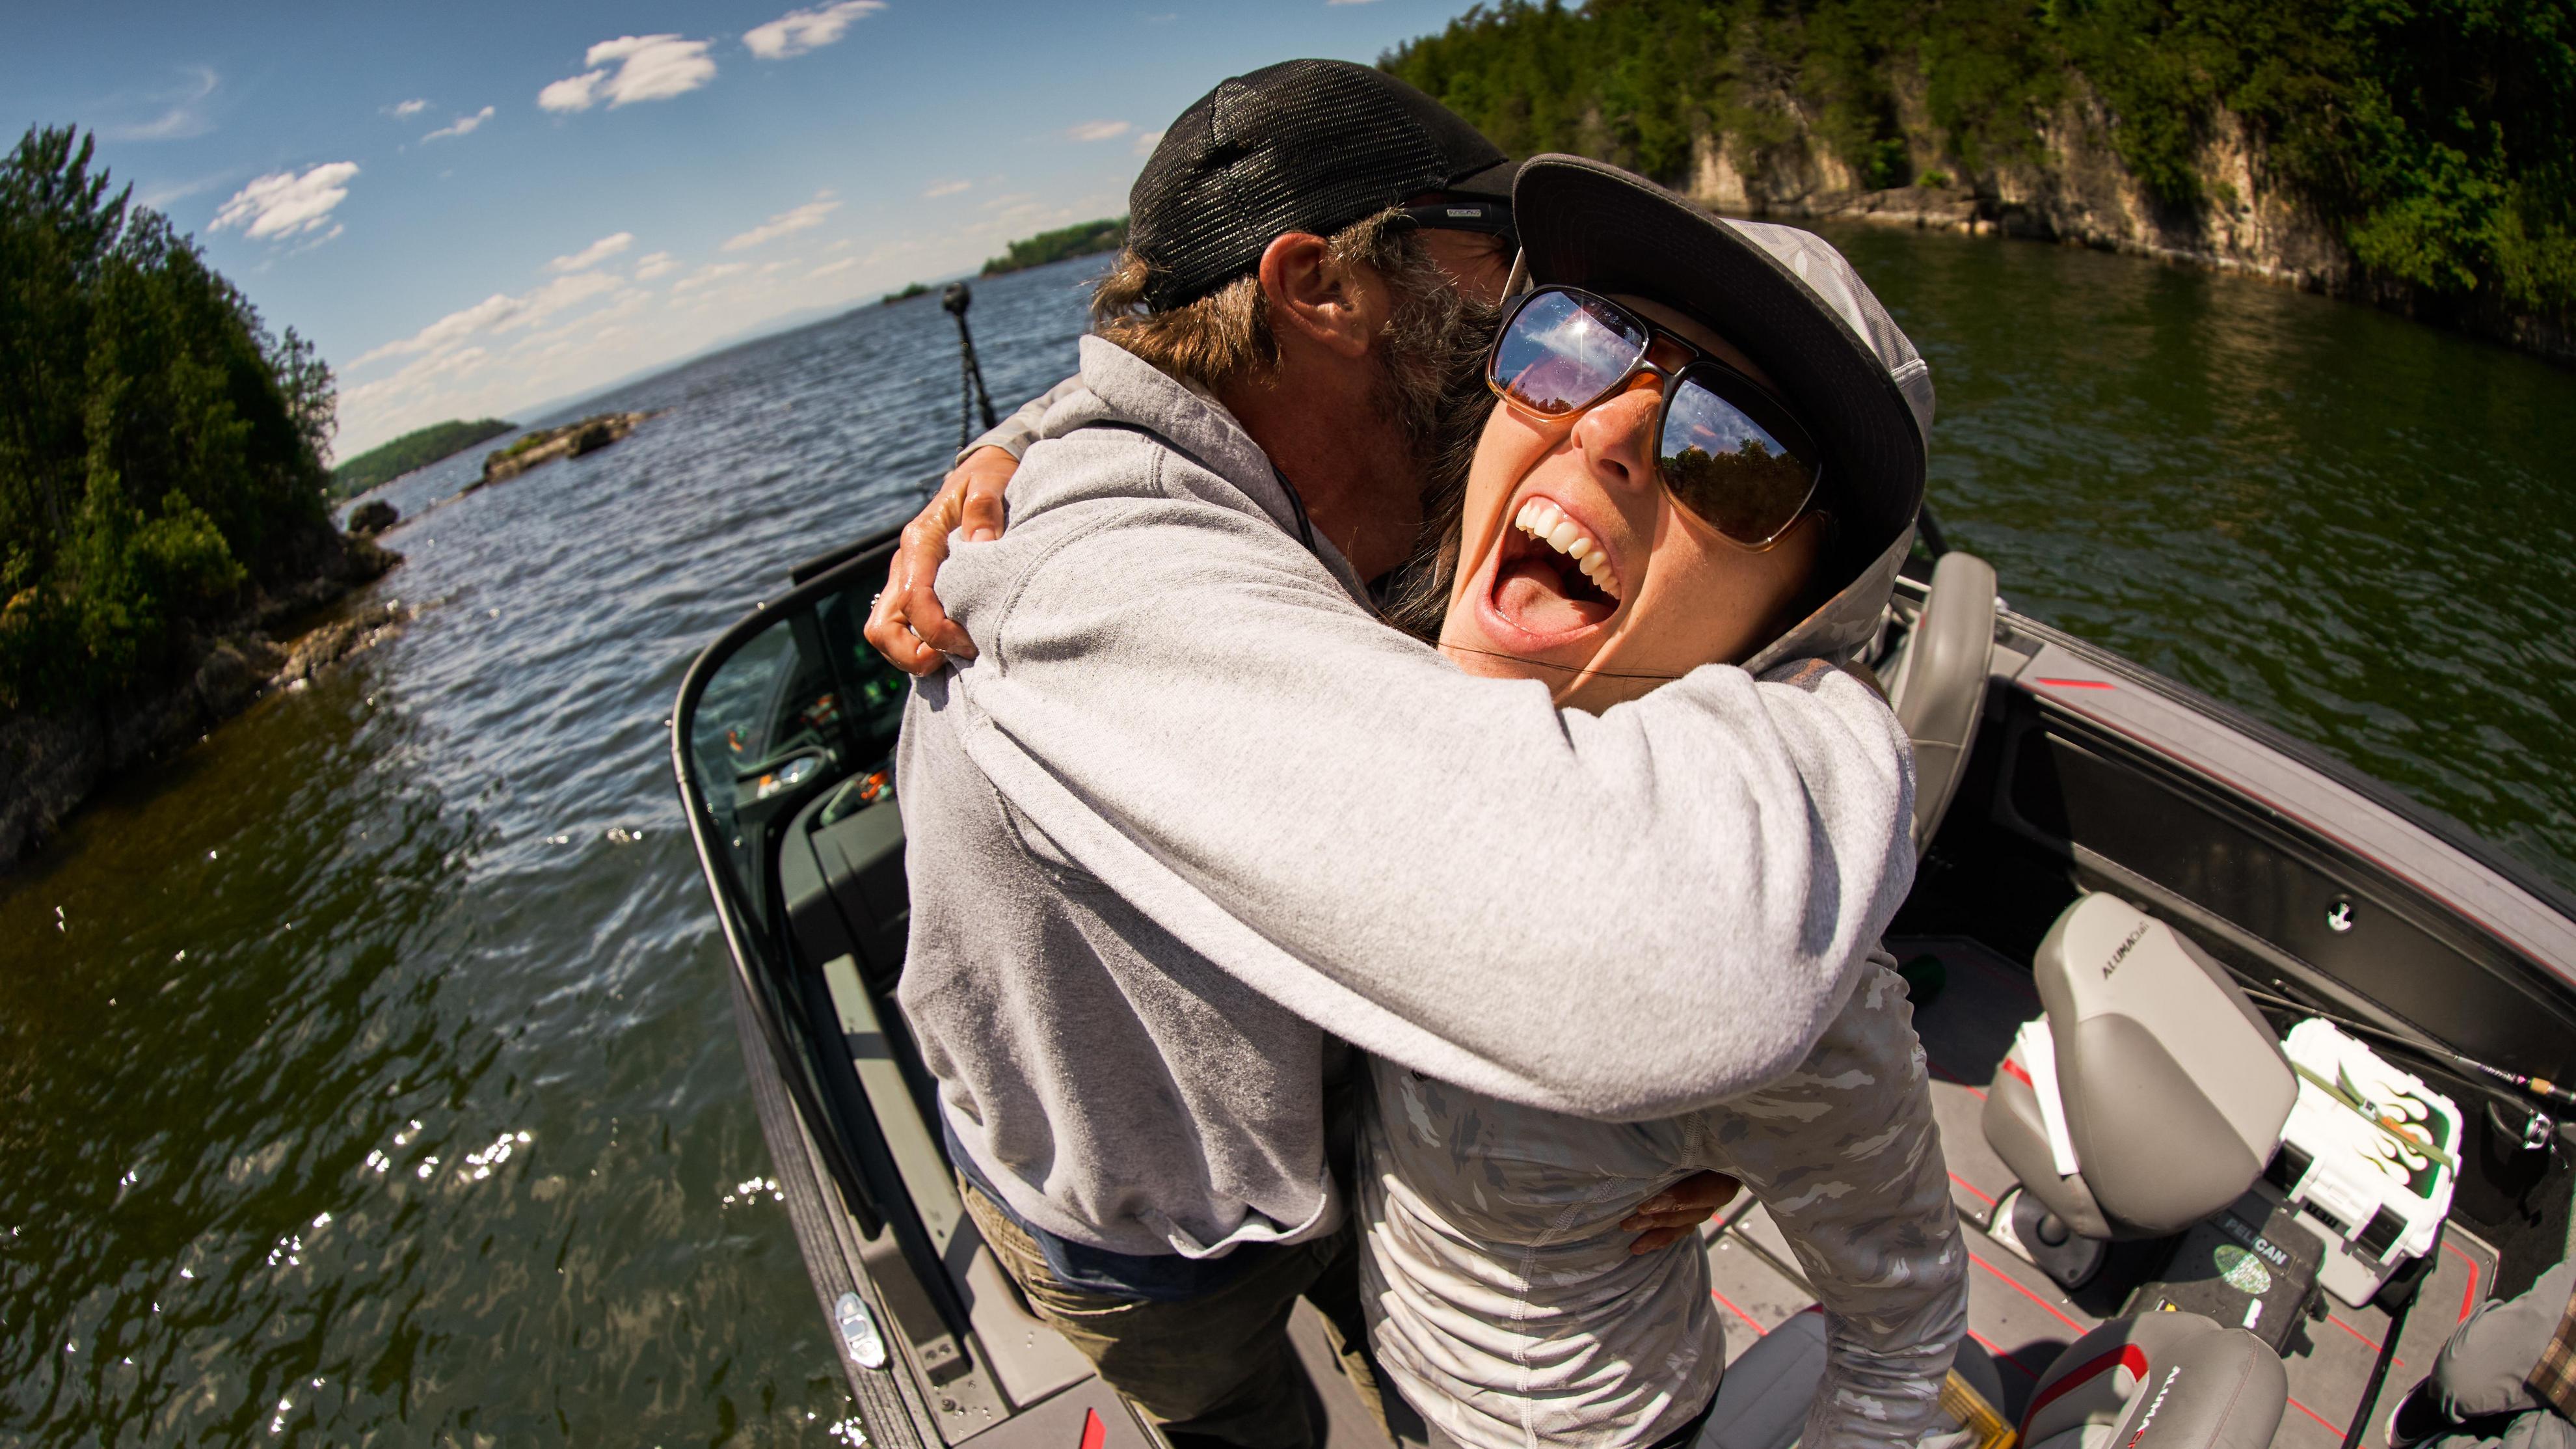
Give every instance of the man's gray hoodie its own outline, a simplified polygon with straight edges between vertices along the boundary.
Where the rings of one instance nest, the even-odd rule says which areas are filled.
[[[1831,1021],[1912,880],[1910,746],[1884,701],[1824,658],[1848,657],[1873,631],[1905,539],[1748,669],[1714,665],[1598,716],[1555,709],[1543,684],[1475,678],[1378,620],[1353,572],[1326,541],[1305,546],[1291,499],[1265,455],[1225,410],[1112,344],[1084,338],[1080,388],[1054,405],[1009,489],[1010,527],[999,541],[955,545],[937,583],[946,610],[978,640],[980,657],[918,683],[897,760],[912,893],[910,952],[900,996],[959,1142],[1013,1211],[1047,1232],[1115,1252],[1200,1257],[1331,1230],[1341,1212],[1325,1156],[1322,1093],[1333,1037],[1440,1079],[1531,1106],[1613,1121],[1670,1116],[1741,1093],[1796,1068]]]

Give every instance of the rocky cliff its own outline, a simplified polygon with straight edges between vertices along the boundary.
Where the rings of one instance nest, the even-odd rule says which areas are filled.
[[[2066,98],[2038,121],[2036,143],[2023,158],[1976,167],[1945,151],[1923,106],[1921,82],[1900,73],[1892,90],[1914,186],[1870,191],[1817,135],[1814,120],[1792,97],[1778,103],[1786,141],[1753,141],[1695,132],[1688,190],[1700,202],[1728,214],[1790,218],[1831,218],[2052,240],[2236,272],[2456,326],[2567,363],[2576,363],[2576,334],[2540,318],[2439,298],[2374,275],[2358,264],[2332,228],[2278,180],[2253,129],[2223,107],[2215,112],[2199,144],[2194,170],[2202,180],[2202,198],[2183,205],[2161,201],[2123,164],[2110,139],[2116,118],[2080,76],[2068,77]]]

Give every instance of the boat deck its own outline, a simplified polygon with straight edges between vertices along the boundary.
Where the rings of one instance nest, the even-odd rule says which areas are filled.
[[[1930,951],[1945,962],[1947,985],[1916,1018],[1934,1080],[1935,1106],[1948,1168],[1971,1256],[1970,1337],[1996,1360],[2008,1417],[2017,1421],[2040,1374],[2061,1349],[2119,1308],[2087,1292],[2071,1298],[2031,1265],[1981,1231],[1994,1204],[2012,1184],[2011,1174],[1987,1146],[1979,1123],[1985,1089],[2020,1024],[2042,1010],[2027,970],[1962,937],[1889,942],[1899,960]],[[2385,1335],[2389,1316],[2375,1307],[2355,1310],[2329,1298],[2327,1316],[2304,1323],[2286,1360],[2291,1401],[2273,1441],[2277,1449],[2338,1449]],[[1813,1303],[1784,1240],[1763,1210],[1747,1198],[1705,1231],[1717,1302],[1729,1313],[1727,1354],[1731,1363],[1764,1334]],[[2498,1265],[2496,1252],[2454,1223],[2405,1329],[2361,1446],[2383,1449],[2387,1409],[2428,1369],[2447,1336],[2487,1295]],[[1302,1308],[1296,1336],[1331,1420],[1330,1449],[1382,1449],[1388,1442],[1331,1363],[1320,1321]]]

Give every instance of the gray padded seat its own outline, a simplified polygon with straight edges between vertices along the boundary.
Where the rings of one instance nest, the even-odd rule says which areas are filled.
[[[1972,750],[1988,686],[1996,610],[1996,573],[1983,559],[1954,550],[1938,559],[1924,607],[1910,632],[1889,688],[1890,702],[1913,744],[1916,766],[1916,794],[1912,834],[1918,855],[1927,847],[1953,796],[1968,753]]]
[[[2020,1443],[2032,1449],[2264,1449],[2271,1441],[2287,1405],[2286,1371],[2280,1358],[2250,1332],[2224,1327],[2195,1313],[2157,1312],[2104,1322],[2061,1353],[2036,1384],[2020,1428]]]
[[[1826,1321],[1820,1307],[1810,1306],[1761,1336],[1727,1368],[1711,1414],[1691,1449],[1796,1449],[1824,1376],[1828,1356]],[[2000,1414],[2004,1400],[2000,1374],[1987,1352],[1974,1339],[1960,1340],[1953,1370]]]
[[[1989,1143],[2033,1197],[2084,1238],[2122,1238],[2170,1235],[2233,1201],[2255,1181],[2274,1152],[2297,1093],[2297,1080],[2271,1030],[2216,961],[2168,926],[2114,896],[2090,893],[2062,912],[2039,949],[2033,969],[2056,1054],[2061,1097],[2080,1172],[2062,1179],[2055,1170],[2037,1097],[2010,1057],[1994,1077],[1981,1120]]]

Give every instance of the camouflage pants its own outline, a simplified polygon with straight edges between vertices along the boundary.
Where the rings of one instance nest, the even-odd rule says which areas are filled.
[[[1288,1335],[1289,1318],[1301,1295],[1314,1302],[1330,1326],[1345,1372],[1373,1411],[1380,1409],[1375,1381],[1359,1352],[1366,1339],[1359,1314],[1355,1239],[1349,1226],[1329,1237],[1285,1247],[1259,1249],[1260,1263],[1215,1292],[1182,1303],[1142,1302],[1067,1287],[1056,1279],[1035,1242],[973,1184],[960,1179],[964,1204],[1007,1274],[1020,1286],[1032,1310],[1094,1363],[1103,1379],[1150,1415],[1177,1443],[1214,1442],[1250,1449],[1311,1449],[1323,1432]]]

